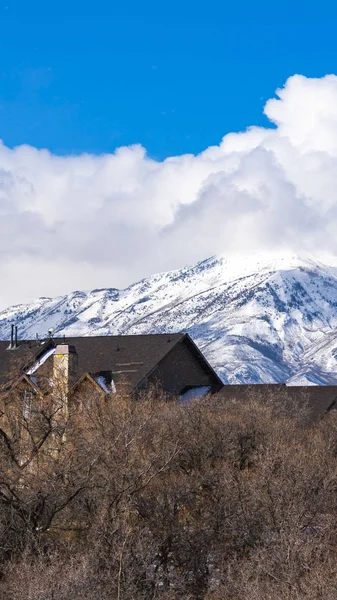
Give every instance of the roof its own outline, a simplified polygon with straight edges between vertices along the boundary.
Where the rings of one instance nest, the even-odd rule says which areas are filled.
[[[299,407],[308,408],[309,412],[309,420],[313,421],[319,418],[337,404],[337,386],[288,386],[284,384],[258,384],[254,385],[224,385],[217,395],[217,399],[238,400],[256,397],[258,399],[281,401],[290,405],[294,408]]]
[[[112,393],[116,393],[116,388],[110,372],[105,371],[94,374],[88,373],[84,373],[73,385],[70,392],[75,392],[81,385],[83,381],[89,380],[93,384],[94,384],[99,391],[105,393],[103,394],[108,395]]]
[[[78,356],[78,376],[81,377],[85,372],[94,373],[105,371],[112,371],[112,378],[116,381],[125,379],[134,388],[153,370],[161,359],[179,342],[184,338],[184,334],[154,334],[148,335],[104,336],[88,337],[66,338],[66,343],[75,346]],[[60,342],[57,340],[53,340],[55,344]]]
[[[34,341],[20,341],[16,349],[8,350],[9,342],[0,342],[0,382],[10,379],[9,374],[15,367],[16,372],[28,371],[31,366],[39,363],[40,358],[50,347],[65,343],[69,345],[75,346],[78,356],[78,378],[87,373],[99,373],[103,371],[112,371],[112,378],[116,381],[124,379],[130,383],[132,388],[136,387],[179,342],[187,339],[191,342],[187,334],[178,333],[176,334],[164,334],[105,336],[55,338],[47,340],[42,343]],[[205,369],[212,369],[205,360]]]
[[[0,385],[18,375],[23,373],[24,370],[30,366],[36,357],[45,352],[50,342],[50,339],[42,343],[35,341],[22,341],[18,342],[18,347],[13,349],[9,350],[9,341],[0,341]]]

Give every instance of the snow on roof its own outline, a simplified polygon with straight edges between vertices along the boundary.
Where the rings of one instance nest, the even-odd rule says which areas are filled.
[[[113,380],[111,380],[110,389],[105,379],[102,375],[98,375],[100,376],[95,376],[94,378],[96,382],[102,389],[106,394],[115,393],[116,393],[116,388],[115,384]]]
[[[26,372],[27,375],[31,375],[36,372],[37,369],[55,352],[55,348],[51,348],[48,350],[41,356],[39,358]]]
[[[180,397],[180,401],[186,403],[184,402],[189,402],[197,398],[201,398],[207,395],[211,390],[211,386],[197,386],[199,387],[194,387],[189,389],[183,394]]]

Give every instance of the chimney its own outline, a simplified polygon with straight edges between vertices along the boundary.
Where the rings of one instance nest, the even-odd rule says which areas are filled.
[[[56,395],[59,396],[61,401],[67,401],[68,393],[70,388],[73,384],[75,382],[78,368],[78,356],[75,347],[67,344],[56,345],[53,361],[53,383]]]
[[[14,344],[14,348],[17,348],[18,346],[17,334],[18,328],[19,327],[15,326],[15,333]]]

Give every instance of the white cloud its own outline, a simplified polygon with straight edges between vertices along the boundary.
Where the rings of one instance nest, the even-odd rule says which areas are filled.
[[[300,251],[337,253],[337,191],[337,77],[332,74],[318,80],[297,75],[290,78],[274,99],[266,102],[265,113],[274,126],[269,128],[252,127],[245,132],[227,134],[218,146],[208,148],[202,154],[171,157],[160,163],[149,158],[140,145],[120,148],[112,155],[58,157],[28,146],[10,149],[0,145],[0,246],[1,306],[31,299],[35,296],[61,294],[73,289],[125,285],[153,272],[178,267],[220,252],[246,252],[287,248]]]

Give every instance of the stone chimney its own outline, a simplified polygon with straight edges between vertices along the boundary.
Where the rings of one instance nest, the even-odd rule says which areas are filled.
[[[55,395],[59,396],[60,400],[66,402],[68,398],[69,390],[75,381],[76,379],[78,367],[78,356],[75,347],[67,344],[59,345],[57,344],[53,358],[53,383]]]

